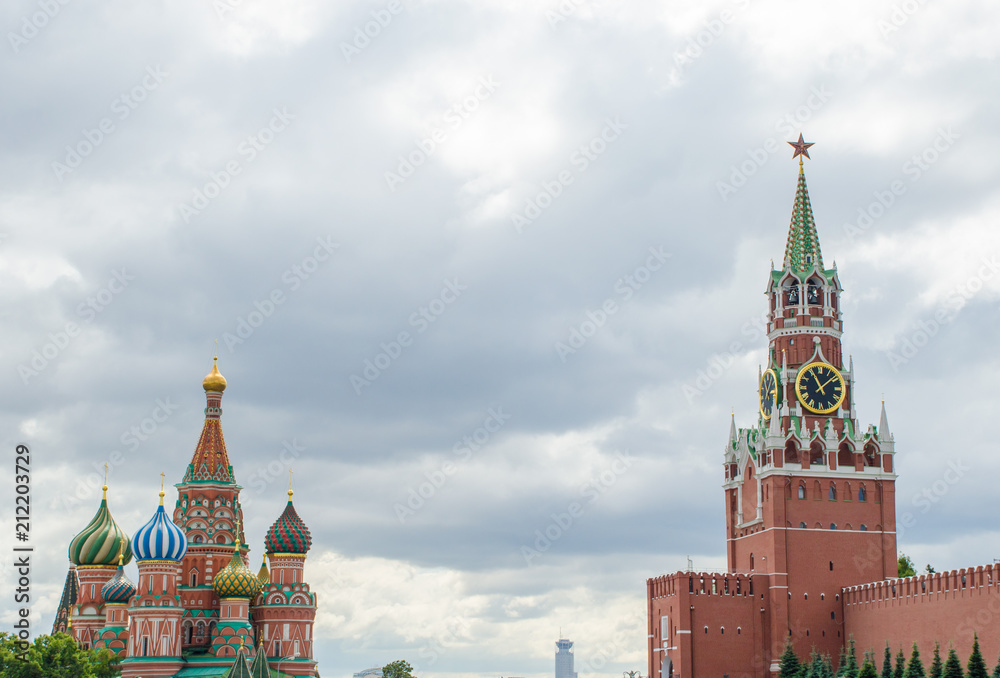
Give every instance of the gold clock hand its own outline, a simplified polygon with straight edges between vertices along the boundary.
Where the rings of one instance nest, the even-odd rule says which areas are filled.
[[[822,385],[819,382],[818,376],[817,376],[815,372],[811,372],[811,374],[814,378],[814,380],[820,392],[824,395],[826,395]]]
[[[836,375],[829,380],[825,382],[824,382],[823,386],[827,385],[828,384],[837,379]],[[824,393],[825,395],[825,392]]]

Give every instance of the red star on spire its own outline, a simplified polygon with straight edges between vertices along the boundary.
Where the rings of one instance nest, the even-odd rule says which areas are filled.
[[[798,141],[794,142],[786,142],[796,150],[793,155],[793,159],[801,154],[807,158],[811,158],[807,149],[815,143],[805,143],[801,132]]]

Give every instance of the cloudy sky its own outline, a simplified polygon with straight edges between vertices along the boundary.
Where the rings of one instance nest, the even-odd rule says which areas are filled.
[[[806,170],[825,259],[837,262],[845,293],[845,352],[854,356],[862,424],[875,423],[883,394],[897,443],[902,550],[941,569],[992,562],[998,533],[991,511],[1000,464],[989,427],[1000,407],[996,345],[1000,321],[998,13],[988,0],[815,2],[589,0],[193,1],[84,4],[66,0],[12,0],[0,6],[0,321],[0,442],[31,444],[36,631],[48,631],[66,569],[66,544],[91,518],[100,499],[98,470],[110,461],[111,511],[131,533],[153,513],[160,472],[178,483],[201,431],[204,377],[218,341],[219,367],[228,380],[222,423],[243,495],[253,565],[284,502],[289,463],[295,469],[296,505],[315,536],[306,575],[319,594],[318,656],[324,676],[339,676],[404,657],[424,676],[550,676],[559,632],[575,641],[578,672],[602,676],[645,667],[645,578],[685,567],[725,567],[721,459],[732,409],[740,426],[756,423],[756,374],[766,348],[759,326],[770,259],[782,259],[797,170],[786,142],[803,133],[814,145]],[[13,483],[5,482],[0,532],[12,536]],[[13,621],[13,599],[0,597],[0,620]],[[2,555],[4,590],[13,584],[9,555]]]

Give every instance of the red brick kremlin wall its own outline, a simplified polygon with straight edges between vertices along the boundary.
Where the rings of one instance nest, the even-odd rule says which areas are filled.
[[[846,631],[854,636],[860,659],[865,650],[873,648],[880,657],[887,640],[894,654],[901,648],[909,656],[913,642],[917,642],[925,666],[929,665],[936,641],[941,643],[943,657],[947,653],[949,642],[953,643],[964,666],[972,649],[973,634],[978,632],[980,645],[987,666],[992,670],[1000,653],[1000,580],[1000,565],[993,565],[877,582],[845,589],[843,596]]]

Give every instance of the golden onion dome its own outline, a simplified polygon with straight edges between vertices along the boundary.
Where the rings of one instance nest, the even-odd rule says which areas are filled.
[[[213,578],[213,589],[220,598],[247,598],[252,600],[261,590],[262,584],[246,565],[240,553],[237,544],[231,561]]]
[[[226,379],[220,373],[217,366],[217,355],[213,360],[213,367],[210,373],[203,379],[203,387],[206,392],[223,392],[227,385]]]

